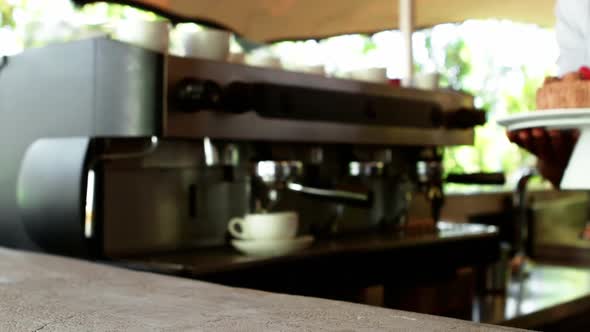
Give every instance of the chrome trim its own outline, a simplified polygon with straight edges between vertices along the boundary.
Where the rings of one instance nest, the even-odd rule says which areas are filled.
[[[150,141],[150,146],[143,151],[126,153],[121,153],[103,154],[98,157],[102,160],[109,160],[130,159],[141,158],[151,154],[156,150],[159,144],[159,139],[155,136],[151,136]]]
[[[369,202],[369,194],[358,193],[338,190],[332,190],[316,188],[303,186],[299,184],[290,182],[286,184],[287,189],[293,191],[311,195],[324,197],[329,198],[349,200],[357,201],[362,202]]]
[[[94,233],[94,205],[95,183],[95,173],[93,170],[89,170],[87,175],[87,179],[85,204],[84,227],[84,234],[85,238],[89,239],[93,237]]]

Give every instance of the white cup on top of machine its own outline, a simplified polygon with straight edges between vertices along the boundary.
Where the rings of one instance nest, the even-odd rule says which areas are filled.
[[[415,75],[413,79],[412,86],[419,89],[430,90],[435,90],[439,88],[440,73],[433,72],[429,73],[419,74]]]
[[[283,65],[281,59],[273,54],[267,50],[256,50],[252,52],[245,55],[244,63],[251,66],[270,68],[277,69],[282,69]]]
[[[137,19],[127,19],[125,20],[120,20],[113,25],[112,38],[124,42],[149,49],[155,51],[163,53],[168,53],[170,41],[170,31],[171,27],[169,22],[165,20],[156,20],[152,21]]]
[[[388,83],[387,69],[382,67],[371,67],[369,68],[364,68],[352,70],[349,71],[347,76],[351,79],[357,80],[374,83]]]
[[[188,57],[220,61],[227,61],[230,53],[230,47],[231,33],[227,31],[214,29],[200,29],[198,30],[184,30],[180,31],[180,43],[184,56]]]
[[[283,67],[288,70],[296,72],[311,74],[326,76],[326,70],[324,65],[322,64],[312,64],[290,63],[284,63],[283,61]]]

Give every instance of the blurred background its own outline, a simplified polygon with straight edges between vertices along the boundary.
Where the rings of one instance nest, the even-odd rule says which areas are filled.
[[[240,287],[343,300],[512,326],[561,330],[566,326],[590,327],[586,312],[590,309],[590,195],[583,191],[559,191],[535,174],[536,158],[510,142],[498,118],[536,110],[535,94],[547,76],[555,75],[558,52],[554,29],[505,20],[471,20],[419,30],[413,33],[414,80],[400,88],[402,78],[408,80],[404,33],[393,30],[306,40],[282,40],[263,45],[232,33],[190,23],[172,25],[155,13],[121,5],[100,2],[76,7],[70,0],[0,0],[0,60],[32,48],[104,36],[129,44],[112,43],[131,53],[108,53],[111,59],[124,60],[108,70],[82,61],[100,53],[95,47],[73,57],[44,55],[51,47],[28,52],[47,69],[73,77],[84,64],[106,78],[106,85],[117,98],[105,98],[99,93],[88,93],[90,101],[77,101],[77,81],[49,81],[34,90],[31,77],[42,76],[36,67],[26,64],[1,74],[2,101],[17,101],[0,105],[0,113],[8,119],[0,129],[0,142],[23,136],[22,147],[7,147],[0,181],[0,246],[15,228],[24,236],[32,218],[23,212],[38,190],[52,199],[58,185],[41,189],[35,172],[29,173],[31,190],[14,182],[24,167],[15,165],[36,134],[55,135],[54,129],[64,135],[91,135],[101,165],[90,168],[85,181],[73,178],[74,171],[51,165],[80,192],[71,203],[76,212],[84,199],[85,217],[72,213],[71,225],[84,227],[83,247],[91,248],[87,256],[107,259],[135,268],[180,275],[170,265],[192,273],[191,278]],[[475,127],[475,144],[471,143],[471,124],[466,133],[448,142],[429,127],[408,128],[414,143],[385,143],[401,130],[378,125],[386,138],[371,141],[348,138],[338,126],[327,140],[313,136],[326,130],[322,121],[314,132],[305,130],[309,123],[299,124],[296,138],[286,135],[274,113],[243,120],[245,125],[227,128],[222,134],[211,132],[231,122],[215,121],[253,116],[249,98],[227,93],[241,106],[219,102],[230,87],[245,83],[282,86],[286,81],[296,93],[307,89],[327,95],[293,94],[293,100],[335,101],[334,91],[400,100],[412,92],[417,100],[470,100],[453,108],[485,111],[486,123]],[[302,237],[313,250],[326,261],[303,252],[299,261],[266,260],[239,248],[240,239],[227,229],[237,216],[296,210],[303,221],[297,237],[280,239],[288,244]],[[141,140],[125,131],[87,134],[61,122],[61,117],[70,118],[90,110],[93,97],[122,103],[113,123],[127,119],[128,108],[156,124],[146,125],[150,140]],[[38,214],[47,228],[39,238],[54,241],[55,220],[63,223],[63,211],[47,217],[45,207],[60,206],[49,201]],[[45,110],[45,99],[29,97],[53,89],[67,96],[67,108],[58,103]],[[157,59],[141,68],[133,56],[120,56],[146,50]],[[126,79],[142,85],[139,97],[125,89]],[[321,107],[340,118],[344,102]],[[235,10],[236,16],[257,22],[258,17]],[[266,124],[271,130],[261,136],[250,136]],[[320,112],[310,107],[304,118],[314,119]],[[20,135],[18,125],[31,122],[30,130]],[[327,79],[311,75],[296,75],[294,71],[348,80]],[[413,108],[400,117],[410,118],[420,112]],[[473,7],[488,13],[490,8],[474,2]],[[357,116],[342,122],[355,127]],[[290,106],[270,104],[273,108],[288,110]],[[210,8],[202,1],[198,8],[207,12]],[[105,103],[101,111],[119,108]],[[22,164],[46,165],[33,159]],[[61,146],[47,153],[59,156]],[[23,103],[22,112],[1,112],[18,108]],[[549,16],[553,2],[543,7]],[[478,115],[483,124],[484,112],[470,112]],[[472,180],[483,175],[493,180]],[[152,110],[152,95],[158,97]]]
[[[522,168],[535,165],[534,157],[509,142],[503,128],[493,120],[504,115],[534,110],[536,89],[542,84],[543,78],[556,72],[557,47],[552,29],[509,21],[487,20],[472,20],[457,24],[444,24],[414,33],[414,54],[417,74],[439,73],[440,86],[464,91],[476,96],[476,106],[487,110],[488,123],[477,128],[475,145],[448,148],[444,155],[444,168],[447,173],[506,172],[508,180],[504,189],[513,190],[516,180],[515,172]],[[156,14],[121,5],[100,3],[77,7],[67,0],[0,0],[0,55],[16,54],[27,48],[43,46],[50,43],[90,37],[107,31],[114,22],[133,19],[154,20],[160,19]],[[345,35],[318,40],[284,41],[268,45],[260,45],[233,37],[231,48],[232,52],[264,52],[280,58],[284,66],[295,65],[323,65],[329,76],[361,68],[386,67],[389,79],[402,77],[403,59],[398,49],[402,47],[402,37],[399,31],[384,31],[369,35]],[[446,184],[448,193],[503,190],[497,186],[464,186],[457,184]],[[549,188],[548,184],[535,179],[530,185],[534,188]],[[203,29],[195,24],[179,24],[175,29]],[[171,41],[172,50],[179,42],[173,30]]]

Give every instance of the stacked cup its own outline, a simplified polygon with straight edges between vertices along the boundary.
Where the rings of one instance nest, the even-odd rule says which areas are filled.
[[[113,38],[123,42],[146,48],[155,51],[163,53],[167,53],[169,48],[169,38],[171,26],[169,22],[165,20],[158,20],[152,21],[137,19],[129,19],[125,20],[121,20],[114,25],[113,34]]]
[[[171,24],[165,20],[144,20],[143,19],[130,19],[122,20],[114,24],[112,28],[112,37],[117,40],[163,53],[168,53],[170,48],[171,41],[178,45],[172,47],[173,51],[177,49],[181,55],[187,57],[221,61],[227,61],[230,49],[231,32],[213,29],[197,28],[191,25],[188,27],[178,26],[172,34]]]
[[[195,29],[191,30],[187,29],[184,30],[180,29],[180,42],[183,54],[186,57],[196,58],[219,61],[225,61],[229,59],[230,49],[231,33],[227,31],[214,29]]]

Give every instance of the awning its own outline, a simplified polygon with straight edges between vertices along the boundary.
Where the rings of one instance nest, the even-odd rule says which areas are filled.
[[[317,38],[352,33],[369,33],[398,28],[399,22],[399,7],[398,0],[121,0],[111,0],[110,2],[123,3],[151,10],[169,17],[176,22],[193,21],[227,28],[253,41],[272,41],[288,39],[298,39]],[[553,10],[556,0],[415,0],[415,27],[419,28],[428,27],[442,23],[461,22],[470,19],[485,19],[496,18],[536,24],[543,26],[552,26],[554,22]],[[78,4],[97,2],[94,0],[73,0]]]

